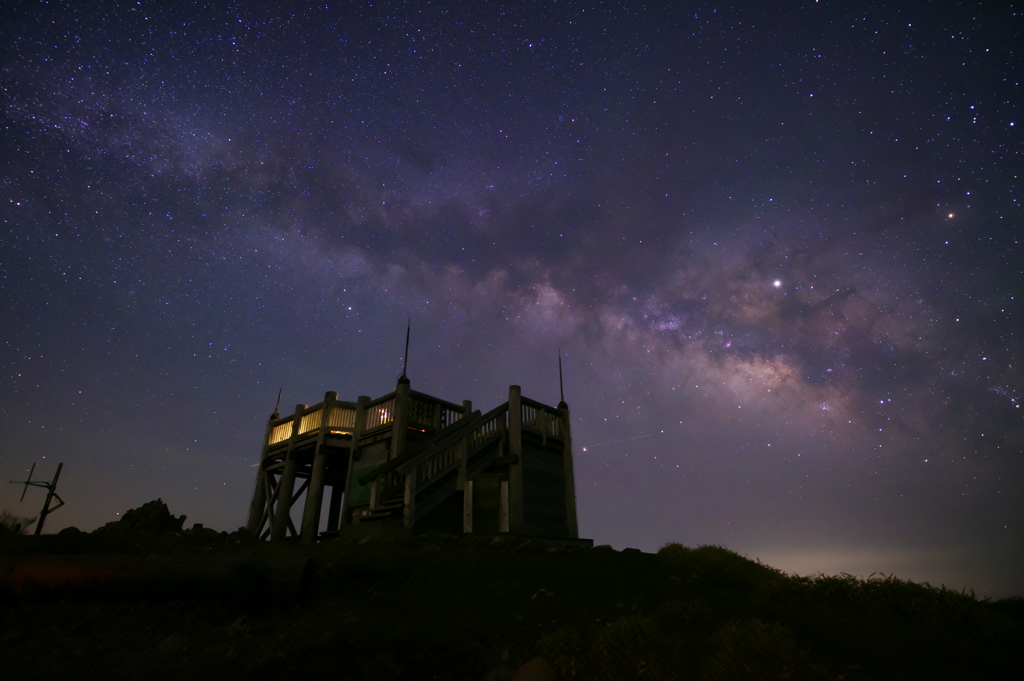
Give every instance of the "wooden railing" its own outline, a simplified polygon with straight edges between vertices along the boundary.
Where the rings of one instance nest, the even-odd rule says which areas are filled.
[[[275,445],[286,441],[291,437],[292,431],[292,418],[289,417],[272,428],[268,437],[268,445]]]
[[[374,489],[371,493],[370,506],[370,510],[377,510],[378,507],[404,492],[405,482],[405,476],[394,470],[385,473],[376,480]]]
[[[330,433],[361,433],[360,443],[352,443],[354,451],[388,436],[386,429],[407,425],[410,430],[420,430],[424,435],[417,435],[405,444],[406,428],[393,429],[391,446],[396,448],[398,455],[349,484],[372,485],[369,515],[379,517],[404,504],[404,523],[410,527],[467,482],[491,466],[519,464],[521,439],[508,440],[509,425],[521,425],[522,431],[539,435],[546,447],[549,439],[562,440],[562,411],[523,396],[519,398],[519,414],[510,414],[508,401],[482,416],[479,411],[467,413],[471,407],[469,401],[459,405],[408,390],[407,383],[400,383],[396,391],[362,404],[357,425],[357,404],[337,400],[336,392],[326,393],[324,402],[310,407],[299,405],[294,414],[269,422],[264,456],[276,456],[305,445],[312,437],[325,437]],[[286,466],[282,458],[275,466]]]
[[[439,406],[434,403],[414,397],[410,397],[408,422],[411,424],[433,426],[435,421],[435,406]]]
[[[445,428],[454,424],[464,416],[465,410],[463,406],[454,404],[416,391],[410,391],[409,423],[440,429]]]
[[[355,426],[356,408],[342,407],[335,406],[330,408],[328,417],[327,426],[333,429],[338,429],[346,431],[352,431]]]
[[[409,449],[396,458],[382,464],[372,471],[361,477],[358,481],[361,485],[366,485],[388,472],[396,469],[402,476],[413,471],[424,462],[437,455],[439,451],[464,438],[465,434],[461,429],[472,427],[480,417],[479,412],[474,412],[465,423],[454,429],[438,431],[414,449]]]
[[[352,432],[354,428],[356,411],[355,406],[350,403],[339,402],[327,403],[322,402],[274,422],[267,437],[267,446],[271,447],[287,442],[292,436],[296,418],[298,418],[298,430],[296,435],[301,436],[316,432],[325,426],[333,430],[347,432]],[[323,421],[326,413],[326,423]]]
[[[545,438],[550,437],[561,439],[561,414],[557,409],[529,399],[522,396],[521,401],[521,415],[523,428],[532,430],[541,433]]]
[[[507,403],[499,407],[496,413],[482,424],[469,435],[468,442],[468,448],[472,450],[498,433],[507,429],[507,419],[508,407]]]
[[[508,404],[506,403],[485,414],[474,417],[474,422],[466,426],[473,429],[465,433],[459,433],[457,439],[449,443],[442,439],[438,447],[429,447],[416,457],[399,467],[397,471],[406,473],[406,499],[412,498],[412,508],[406,505],[404,522],[410,526],[428,513],[459,487],[459,478],[464,475],[468,478],[487,467],[497,456],[498,448],[482,461],[477,458],[471,467],[470,461],[481,451],[504,435],[507,429]],[[457,475],[453,475],[459,468],[464,469]]]
[[[301,435],[314,430],[318,430],[322,426],[323,408],[320,408],[310,412],[302,416],[300,422],[298,434]]]
[[[440,427],[443,428],[449,427],[462,418],[465,413],[463,409],[455,410],[447,407],[442,403],[440,415]]]
[[[435,455],[420,464],[414,471],[414,477],[417,488],[427,485],[437,477],[449,472],[453,466],[459,464],[459,457],[458,442],[442,449]]]
[[[395,401],[395,393],[391,393],[368,403],[367,410],[365,432],[390,423],[394,421]]]
[[[416,447],[359,478],[360,485],[372,484],[371,511],[385,505],[389,507],[401,497],[405,500],[405,523],[410,526],[434,508],[458,488],[461,480],[470,479],[503,457],[509,459],[508,447],[494,446],[495,442],[503,441],[509,428],[509,402],[483,415],[476,412],[450,431],[443,427],[429,436]],[[540,434],[544,441],[562,438],[562,414],[558,409],[526,398],[520,398],[521,422],[523,430]],[[420,425],[437,424],[439,412],[457,413],[456,406],[429,400],[415,393],[410,400],[410,422]],[[392,403],[381,402],[382,407]]]
[[[275,446],[286,442],[292,437],[295,419],[299,418],[297,435],[302,436],[325,427],[350,433],[355,430],[356,409],[354,404],[339,401],[327,404],[323,402],[281,419],[273,423],[267,437],[267,446]],[[408,423],[438,429],[443,429],[455,424],[464,415],[465,407],[416,392],[410,392]],[[394,422],[396,407],[396,393],[393,392],[368,402],[364,432],[386,426]]]

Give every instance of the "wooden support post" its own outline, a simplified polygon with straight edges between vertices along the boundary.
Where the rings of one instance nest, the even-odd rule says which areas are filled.
[[[505,480],[500,480],[499,511],[499,533],[509,533],[510,529],[509,514],[509,481]]]
[[[456,445],[460,462],[458,476],[457,489],[463,490],[463,532],[470,535],[473,531],[473,481],[468,478],[468,461],[467,456],[469,448],[469,439],[472,433],[466,433]],[[465,399],[462,403],[462,413],[459,420],[469,418],[472,412],[472,402]]]
[[[407,436],[410,399],[410,380],[403,375],[398,380],[394,402],[394,408],[391,447],[389,460],[396,458],[404,452]]]
[[[536,428],[541,431],[542,443],[542,448],[546,449],[547,445],[548,417],[547,410],[544,408],[538,408],[536,411],[537,414],[536,419]]]
[[[463,501],[463,534],[472,534],[473,530],[473,481],[468,479],[465,483],[463,494],[464,494]]]
[[[508,410],[508,436],[509,448],[508,453],[514,460],[509,467],[508,494],[508,518],[509,532],[516,535],[524,533],[523,484],[522,420],[521,388],[517,385],[511,385],[509,389]]]
[[[560,426],[563,443],[563,467],[565,486],[566,524],[568,537],[575,539],[579,538],[576,504],[574,472],[569,408],[565,402],[561,401],[558,406],[560,414]]]
[[[261,540],[270,534],[270,529],[263,530],[269,524],[272,528],[274,516],[274,503],[276,499],[276,490],[277,480],[274,473],[265,470],[263,480],[265,489],[264,494],[267,501],[264,512],[260,519],[256,529],[254,532]]]
[[[457,483],[457,490],[465,490],[465,484],[468,480],[468,472],[467,468],[468,464],[467,458],[469,443],[469,439],[472,433],[467,433],[456,444],[456,451],[460,462]],[[463,412],[460,416],[460,420],[471,417],[472,411],[472,402],[465,399],[462,403]]]
[[[336,408],[337,393],[331,390],[325,394],[321,415],[321,426],[317,439],[313,463],[311,469],[309,481],[309,486],[304,507],[301,528],[301,535],[303,543],[310,543],[318,537],[326,470],[326,438],[329,431],[329,416],[331,408]]]
[[[280,541],[285,540],[290,523],[290,509],[297,467],[297,461],[295,455],[295,443],[298,437],[301,423],[302,412],[308,407],[303,404],[297,404],[293,420],[293,427],[282,475],[277,487],[276,497],[277,503],[271,535],[271,541]]]
[[[343,489],[340,511],[340,525],[350,525],[349,503],[353,484],[352,475],[355,458],[358,454],[360,440],[365,429],[367,418],[367,405],[372,399],[366,395],[357,397],[357,403],[354,426],[350,446],[349,457]]]
[[[398,380],[398,384],[394,390],[394,420],[391,425],[391,453],[388,459],[394,459],[401,456],[402,452],[406,451],[406,439],[409,432],[409,412],[410,390],[408,377],[400,376]]]
[[[341,507],[344,494],[344,486],[337,484],[331,486],[331,492],[329,501],[329,505],[327,525],[327,532],[333,532],[338,530],[340,525]]]
[[[418,474],[418,469],[414,468],[405,475],[405,481],[403,524],[404,526],[411,529],[414,527],[415,519],[416,486]]]
[[[388,460],[400,457],[405,450],[407,437],[410,400],[410,381],[404,374],[397,380],[391,446]],[[416,479],[419,471],[415,468],[406,474],[405,481],[403,520],[404,526],[411,529],[414,525],[415,515]],[[374,493],[383,481],[384,476],[379,476],[375,481]],[[372,493],[371,498],[371,508],[374,508]]]
[[[269,439],[276,419],[272,416],[268,421],[259,460],[255,487],[253,492],[246,528],[251,532],[256,533],[268,502],[266,490],[264,462],[269,446]]]
[[[379,505],[383,502],[382,493],[382,487],[386,475],[380,475],[372,481],[371,486],[369,504],[369,511],[376,511]]]

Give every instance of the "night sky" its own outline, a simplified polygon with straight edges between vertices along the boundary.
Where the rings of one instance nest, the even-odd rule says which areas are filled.
[[[64,468],[58,491],[68,504],[48,519],[48,533],[72,525],[88,531],[157,496],[191,523],[232,531],[245,521],[266,421],[282,388],[282,414],[335,390],[343,400],[390,393],[401,370],[406,321],[411,316],[409,375],[414,389],[485,411],[505,401],[510,383],[542,403],[557,404],[559,348],[572,412],[580,533],[598,543],[654,551],[668,541],[718,544],[796,574],[883,573],[998,597],[1024,593],[1024,354],[1021,298],[1024,294],[1022,57],[1024,6],[1007,3],[860,3],[732,3],[290,3],[8,2],[0,12],[0,367],[0,507],[23,516],[37,514],[44,492],[6,483]]]

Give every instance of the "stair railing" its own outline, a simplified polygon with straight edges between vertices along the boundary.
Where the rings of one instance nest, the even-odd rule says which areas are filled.
[[[396,498],[401,489],[404,502],[404,524],[410,527],[458,488],[457,480],[453,479],[439,489],[431,491],[428,498],[420,498],[423,492],[461,468],[469,478],[476,475],[497,459],[498,449],[481,460],[477,455],[490,445],[504,437],[507,430],[508,402],[482,415],[478,412],[439,431],[422,443],[421,447],[382,465],[359,479],[360,485],[372,484],[370,511],[379,510]],[[546,406],[531,402],[544,410]]]
[[[379,476],[375,479],[371,488],[371,494],[369,511],[376,511],[391,501],[401,492],[405,485],[405,477],[394,470],[390,470]]]
[[[428,499],[420,499],[418,495],[459,469],[468,471],[468,461],[506,431],[507,403],[477,418],[459,433],[460,437],[452,442],[440,441],[435,446],[426,448],[416,456],[398,466],[395,471],[405,475],[405,524],[410,527],[439,503],[459,488],[457,479],[453,479],[441,489],[433,491]],[[473,469],[482,469],[489,462],[477,462]]]

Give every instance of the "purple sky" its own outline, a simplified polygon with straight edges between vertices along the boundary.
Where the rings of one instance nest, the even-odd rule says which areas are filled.
[[[230,531],[244,523],[265,421],[283,387],[283,413],[335,389],[343,400],[388,393],[401,369],[406,318],[413,318],[409,371],[413,389],[487,410],[506,400],[508,384],[549,405],[558,402],[557,351],[561,347],[573,420],[580,532],[596,542],[651,551],[670,541],[719,544],[797,574],[880,572],[998,597],[1024,593],[1022,331],[1021,90],[1022,8],[1006,3],[666,3],[668,10],[637,3],[348,3],[254,7],[247,3],[13,3],[0,23],[0,220],[0,464],[2,509],[35,516],[43,493],[7,485],[35,463],[42,478],[65,462],[59,491],[68,504],[48,519],[48,532],[75,525],[88,531],[157,496],[194,522]]]

